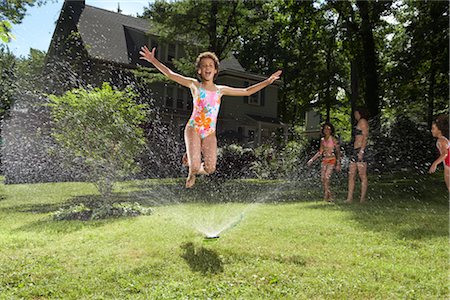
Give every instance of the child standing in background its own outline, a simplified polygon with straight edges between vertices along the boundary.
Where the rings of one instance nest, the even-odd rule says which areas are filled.
[[[441,162],[444,166],[444,179],[448,190],[450,191],[450,151],[449,130],[449,119],[448,115],[440,115],[432,124],[431,132],[433,137],[437,138],[436,145],[439,151],[440,155],[432,164],[429,170],[429,173],[434,173]]]
[[[322,132],[323,136],[320,142],[320,146],[319,150],[307,163],[308,166],[311,166],[314,161],[322,155],[321,175],[321,179],[324,191],[324,201],[329,202],[334,202],[330,188],[330,179],[332,175],[333,171],[336,166],[336,172],[340,172],[341,168],[340,157],[340,147],[338,142],[334,135],[335,130],[332,124],[327,122],[323,124],[322,128]]]

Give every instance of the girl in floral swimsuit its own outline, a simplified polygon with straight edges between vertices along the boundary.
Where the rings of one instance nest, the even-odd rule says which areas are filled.
[[[280,77],[282,71],[278,71],[271,75],[268,79],[246,88],[236,88],[225,86],[215,86],[214,81],[217,76],[219,68],[219,61],[216,55],[211,52],[206,52],[202,53],[197,57],[196,64],[196,71],[198,76],[201,81],[191,78],[183,76],[174,72],[157,60],[155,56],[155,47],[150,51],[145,45],[140,52],[141,58],[153,64],[159,71],[170,79],[183,86],[190,88],[193,99],[193,112],[185,128],[184,132],[187,155],[187,164],[189,167],[189,174],[186,180],[186,187],[191,188],[195,183],[196,174],[202,174],[207,175],[212,173],[216,170],[217,154],[216,124],[222,96],[249,96],[257,92],[272,83]]]
[[[334,136],[334,126],[330,123],[326,122],[322,127],[322,131],[323,137],[320,142],[320,146],[319,150],[307,163],[308,166],[311,166],[314,161],[322,155],[321,178],[324,190],[324,201],[330,202],[334,201],[331,193],[330,186],[330,179],[336,165],[336,171],[340,172],[341,168],[340,157],[340,147],[337,140]]]

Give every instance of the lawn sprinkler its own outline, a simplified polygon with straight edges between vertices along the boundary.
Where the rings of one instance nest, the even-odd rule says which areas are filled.
[[[218,235],[208,235],[204,237],[204,240],[207,241],[211,241],[219,239],[221,237]]]

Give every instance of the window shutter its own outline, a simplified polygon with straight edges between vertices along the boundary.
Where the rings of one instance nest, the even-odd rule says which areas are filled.
[[[249,103],[249,97],[247,96],[242,97],[244,98],[244,103],[247,104]],[[248,87],[249,86],[249,82],[245,81],[244,82],[244,87]]]
[[[265,104],[265,89],[264,89],[260,91],[260,106],[264,106]]]

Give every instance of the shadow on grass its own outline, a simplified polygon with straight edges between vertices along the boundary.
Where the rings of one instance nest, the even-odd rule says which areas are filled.
[[[56,221],[49,219],[29,223],[18,228],[12,231],[18,232],[22,231],[29,232],[43,232],[55,234],[67,234],[79,231],[80,230],[88,228],[98,228],[110,223],[114,222],[114,219],[97,220],[88,222],[76,220],[64,221]]]
[[[401,240],[420,240],[441,237],[448,237],[449,233],[449,220],[448,207],[444,203],[440,204],[435,202],[429,203],[417,200],[413,201],[408,201],[397,199],[397,201],[377,200],[369,201],[363,204],[357,203],[347,204],[340,202],[333,205],[319,204],[308,205],[307,207],[311,209],[329,210],[332,211],[336,210],[350,212],[348,218],[357,222],[360,226],[369,231],[386,232],[392,233],[397,238]]]
[[[219,256],[215,251],[202,247],[196,247],[192,242],[188,242],[180,246],[184,252],[181,256],[187,263],[193,272],[200,272],[205,275],[208,274],[215,274],[219,273],[224,272],[223,263]]]

